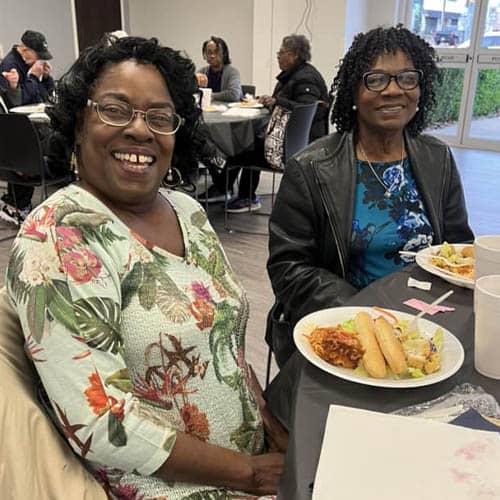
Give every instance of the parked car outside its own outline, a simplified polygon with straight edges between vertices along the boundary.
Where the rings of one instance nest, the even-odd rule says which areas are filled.
[[[496,49],[500,49],[500,31],[491,31],[485,33],[482,40],[481,44],[481,48]],[[467,40],[457,46],[457,48],[470,48],[470,40]]]
[[[434,36],[434,40],[437,45],[444,43],[450,46],[455,46],[458,40],[458,36],[455,32],[451,31],[437,31]]]

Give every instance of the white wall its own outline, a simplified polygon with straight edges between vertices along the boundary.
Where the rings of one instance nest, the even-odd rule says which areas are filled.
[[[155,36],[163,43],[176,49],[183,50],[192,58],[198,68],[205,64],[201,52],[202,43],[212,35],[222,37],[228,44],[231,58],[234,64],[240,71],[242,83],[251,83],[253,70],[252,65],[253,43],[253,0],[218,0],[214,3],[203,0],[128,0],[128,21],[130,34],[149,37]]]
[[[382,24],[389,25],[394,24],[400,15],[399,12],[400,4],[404,4],[405,0],[311,0],[312,5],[307,26],[301,21],[306,8],[306,0],[254,0],[254,21],[253,82],[257,87],[258,93],[270,93],[275,86],[275,77],[279,71],[275,53],[279,48],[283,36],[296,32],[303,34],[311,40],[312,50],[312,63],[320,72],[329,86],[335,73],[339,61],[351,43],[354,35]]]
[[[313,0],[307,24],[302,20],[305,12],[306,4],[305,0],[254,0],[254,47],[253,60],[254,72],[253,79],[259,94],[271,93],[276,82],[275,77],[279,72],[276,55],[284,36],[294,33],[304,34],[311,41],[312,51],[312,63],[322,74],[328,86],[331,81],[335,67],[344,50],[344,25],[346,0]]]
[[[351,43],[353,35],[381,24],[391,25],[399,21],[408,0],[311,0],[312,8],[307,25],[300,23],[306,7],[306,0],[220,0],[211,3],[204,0],[122,0],[123,7],[124,27],[131,35],[156,36],[163,43],[184,51],[192,58],[198,67],[204,64],[201,53],[201,43],[211,35],[219,35],[228,42],[232,60],[241,72],[242,83],[254,83],[259,94],[271,93],[279,70],[276,59],[276,53],[284,36],[296,32],[304,34],[312,41],[312,62],[324,76],[326,83],[330,85],[339,60]],[[72,0],[0,0],[0,42],[6,52],[17,42],[25,29],[36,29],[45,34],[54,57],[54,65],[56,77],[74,61],[75,53],[71,8]]]
[[[54,74],[56,78],[69,67],[74,60],[75,49],[73,40],[73,29],[71,13],[71,0],[39,0],[33,1],[11,0],[0,0],[0,43],[3,47],[4,53],[8,53],[14,44],[20,43],[20,39],[25,30],[29,29],[42,32],[46,36],[49,48],[54,58],[51,62],[54,69]]]

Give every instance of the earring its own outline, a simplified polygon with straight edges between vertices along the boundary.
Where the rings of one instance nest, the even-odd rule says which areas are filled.
[[[352,106],[352,110],[355,111],[357,110],[357,107],[354,103]]]
[[[179,185],[182,184],[182,176],[179,170],[175,167],[173,167],[173,169],[170,165],[167,171],[167,172],[163,181],[163,185],[169,188],[174,188]]]
[[[76,180],[79,180],[78,169],[78,161],[76,151],[76,149],[72,151],[70,159],[70,169],[73,173],[74,175]]]
[[[418,112],[420,108],[418,107],[420,106],[416,106],[416,112]]]

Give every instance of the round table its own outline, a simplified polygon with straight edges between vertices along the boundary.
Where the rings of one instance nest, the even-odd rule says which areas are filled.
[[[256,113],[250,116],[232,116],[225,114],[225,111],[203,111],[203,118],[210,134],[212,140],[227,157],[232,156],[253,149],[255,138],[259,136],[264,136],[265,129],[269,120],[269,111],[265,108],[258,108]],[[212,103],[217,106],[223,103]]]
[[[415,310],[401,303],[413,297],[429,303],[449,289],[453,289],[455,293],[447,299],[446,305],[455,307],[455,312],[432,315],[432,321],[450,330],[461,342],[465,351],[465,360],[460,370],[447,380],[425,387],[405,389],[393,389],[373,387],[343,380],[321,370],[308,362],[300,353],[296,352],[274,379],[265,394],[270,409],[290,431],[290,439],[278,498],[289,500],[305,500],[311,498],[311,488],[320,454],[325,423],[330,403],[382,412],[391,412],[405,407],[434,399],[450,391],[457,385],[467,382],[481,387],[500,401],[500,381],[485,377],[475,371],[473,361],[474,334],[473,311],[473,290],[458,287],[430,274],[415,265],[411,265],[373,283],[354,296],[345,306],[377,306],[399,310],[413,314]],[[409,275],[419,280],[432,282],[432,289],[428,292],[406,286]]]
[[[23,114],[28,116],[29,120],[35,123],[39,123],[46,124],[50,123],[50,119],[45,111],[46,105],[42,103],[40,104],[30,105],[26,105],[14,107],[9,110],[12,113]]]

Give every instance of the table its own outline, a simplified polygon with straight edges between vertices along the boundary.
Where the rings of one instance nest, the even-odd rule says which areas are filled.
[[[12,113],[23,114],[28,116],[29,120],[35,123],[49,124],[50,120],[49,116],[45,113],[45,106],[47,105],[43,104],[26,105],[14,107],[9,110]]]
[[[430,302],[451,288],[455,292],[445,303],[456,308],[454,313],[440,313],[431,317],[433,321],[450,330],[461,342],[465,351],[465,361],[460,370],[451,378],[430,386],[408,389],[392,389],[372,387],[346,381],[324,372],[311,364],[298,352],[293,355],[266,390],[266,399],[271,410],[290,431],[290,439],[285,461],[285,468],[280,484],[279,499],[294,500],[311,499],[311,487],[317,466],[329,404],[336,404],[383,412],[390,412],[412,405],[431,400],[448,392],[455,386],[467,382],[481,387],[500,401],[500,381],[484,377],[473,369],[473,290],[457,287],[431,275],[413,264],[368,286],[353,297],[345,306],[369,306],[374,305],[414,313],[413,309],[403,305],[403,301],[413,297]],[[434,283],[430,292],[407,287],[408,276]]]
[[[269,111],[265,108],[258,108],[259,113],[254,116],[228,116],[219,111],[203,111],[203,118],[210,134],[212,140],[227,157],[232,156],[253,149],[255,138],[260,135],[264,136],[265,129],[269,120]],[[219,105],[223,103],[214,102],[213,105]]]

